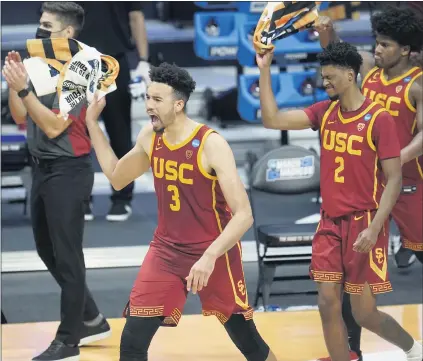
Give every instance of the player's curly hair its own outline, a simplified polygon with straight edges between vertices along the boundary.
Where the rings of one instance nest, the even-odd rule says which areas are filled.
[[[192,78],[190,74],[186,70],[181,68],[174,64],[162,63],[157,67],[152,66],[149,72],[151,81],[166,84],[173,88],[174,91],[177,98],[184,100],[185,104],[186,104],[190,97],[196,86],[196,82]]]
[[[352,69],[357,77],[358,74],[363,61],[362,57],[359,53],[356,47],[348,43],[344,42],[338,42],[336,43],[331,43],[324,49],[322,53],[318,54],[317,58],[321,66],[332,65]]]
[[[377,33],[393,40],[402,46],[410,46],[412,52],[420,52],[423,47],[423,23],[422,19],[418,17],[412,9],[408,8],[401,8],[389,6],[386,9],[372,16],[371,21],[372,29],[373,33]]]

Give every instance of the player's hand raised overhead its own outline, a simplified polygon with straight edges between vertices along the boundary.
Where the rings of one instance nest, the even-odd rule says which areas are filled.
[[[189,274],[186,278],[187,284],[187,289],[189,293],[192,290],[193,295],[200,291],[205,287],[207,287],[208,282],[211,275],[213,271],[215,266],[216,258],[206,254],[204,254],[192,267]]]
[[[270,51],[262,55],[260,54],[256,54],[256,61],[259,68],[262,69],[269,68],[271,65],[273,57],[273,50],[271,53]]]

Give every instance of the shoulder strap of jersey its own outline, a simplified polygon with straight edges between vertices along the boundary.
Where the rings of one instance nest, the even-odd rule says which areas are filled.
[[[204,169],[202,160],[202,156],[204,148],[205,143],[209,135],[213,133],[217,133],[215,130],[205,125],[203,125],[200,129],[197,134],[200,139],[200,145],[197,154],[197,162],[198,168],[203,176],[207,178],[212,180],[216,180],[217,178],[216,176],[208,173],[206,169]]]
[[[332,101],[323,116],[320,128],[320,132],[322,133],[327,120],[329,116],[332,112],[336,106],[339,102],[338,100],[336,101]]]
[[[157,137],[155,132],[153,130],[152,134],[150,148],[148,156],[149,156],[150,162],[152,158],[153,150],[154,150]]]
[[[369,78],[377,72],[380,68],[376,66],[372,68],[365,76],[362,81],[362,86],[366,83]]]
[[[372,103],[373,107],[377,106],[372,115],[372,117],[369,122],[369,125],[367,129],[367,140],[370,147],[373,151],[376,151],[376,147],[373,141],[373,127],[376,120],[379,115],[383,112],[388,112],[382,107],[376,103]]]
[[[415,81],[418,78],[422,76],[423,72],[421,68],[417,67],[415,67],[413,72],[410,75],[411,79],[406,87],[404,94],[404,99],[406,104],[410,111],[414,112],[414,114],[417,110],[416,109],[411,102],[409,97],[409,93],[412,85]]]

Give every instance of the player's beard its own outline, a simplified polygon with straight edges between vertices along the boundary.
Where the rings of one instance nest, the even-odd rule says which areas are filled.
[[[329,96],[329,99],[332,101],[337,101],[339,99],[339,95],[337,94],[338,95]]]
[[[163,134],[165,129],[165,127],[163,126],[159,127],[153,127],[153,131],[157,134]]]

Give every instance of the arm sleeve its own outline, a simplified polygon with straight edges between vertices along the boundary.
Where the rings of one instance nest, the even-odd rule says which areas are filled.
[[[128,14],[133,11],[141,11],[141,13],[143,9],[143,5],[141,1],[136,1],[138,2],[132,1],[134,2],[124,2],[126,6]]]
[[[391,158],[400,157],[400,149],[401,151],[399,140],[397,134],[395,122],[391,115],[387,112],[383,110],[377,117],[373,126],[372,132],[372,136],[376,149],[379,159],[382,160]]]
[[[307,108],[304,109],[304,111],[307,115],[312,125],[312,129],[316,131],[316,130],[320,129],[322,121],[324,114],[330,105],[331,101],[327,100],[323,101],[313,104]]]

